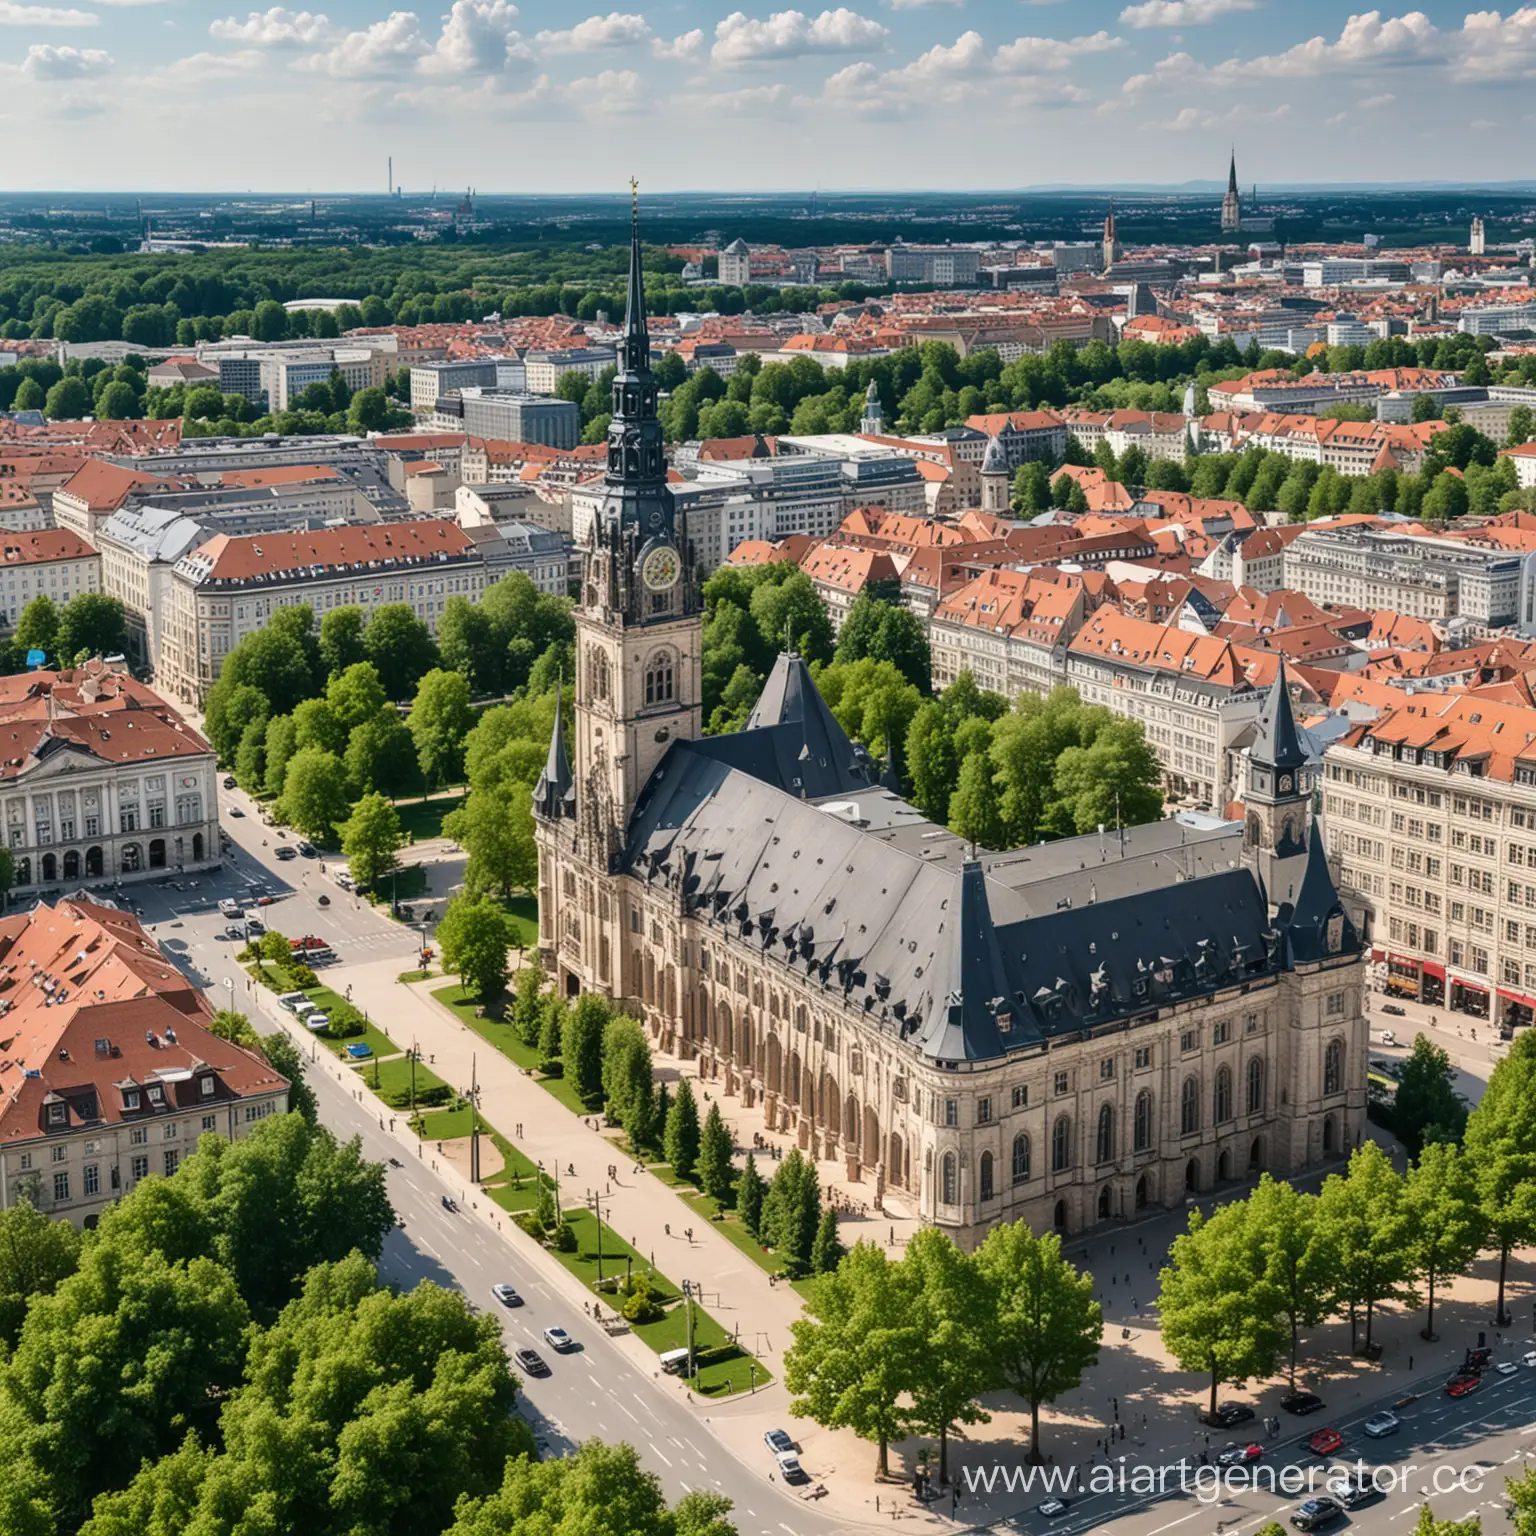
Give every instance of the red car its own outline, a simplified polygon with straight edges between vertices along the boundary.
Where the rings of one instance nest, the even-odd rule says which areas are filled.
[[[1475,1392],[1482,1384],[1481,1376],[1473,1374],[1459,1374],[1448,1381],[1445,1388],[1446,1396],[1453,1398],[1460,1398]]]
[[[1327,1455],[1339,1450],[1344,1444],[1343,1436],[1334,1428],[1325,1428],[1313,1433],[1308,1442],[1309,1449],[1315,1454]]]
[[[1225,1467],[1234,1466],[1245,1466],[1261,1459],[1264,1448],[1256,1442],[1245,1445],[1232,1444],[1223,1449],[1217,1456],[1218,1465]]]

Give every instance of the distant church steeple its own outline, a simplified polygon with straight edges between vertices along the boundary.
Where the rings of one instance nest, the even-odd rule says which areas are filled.
[[[1102,268],[1106,273],[1121,259],[1122,250],[1118,237],[1113,201],[1111,197],[1104,223],[1102,242]]]
[[[883,408],[875,380],[871,378],[866,392],[864,412],[860,424],[860,433],[866,435],[880,435],[884,433]]]
[[[1235,165],[1235,147],[1234,145],[1229,168],[1229,179],[1221,210],[1221,229],[1223,233],[1236,233],[1241,227],[1241,204]]]

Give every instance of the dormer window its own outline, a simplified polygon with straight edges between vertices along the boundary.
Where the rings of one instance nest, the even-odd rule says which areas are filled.
[[[62,1103],[55,1103],[47,1106],[47,1124],[51,1127],[63,1126],[67,1124],[67,1106]]]
[[[141,1101],[140,1094],[137,1090],[127,1090],[124,1095],[124,1106],[126,1110],[139,1110]]]
[[[216,1085],[216,1080],[213,1074],[204,1074],[200,1081],[200,1091],[203,1098],[210,1098],[214,1096]]]
[[[164,1096],[163,1089],[159,1086],[151,1086],[148,1090],[149,1101],[153,1105],[160,1105],[164,1103]]]

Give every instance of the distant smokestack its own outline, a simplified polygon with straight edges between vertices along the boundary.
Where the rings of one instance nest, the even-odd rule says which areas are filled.
[[[394,189],[392,167],[392,155],[388,157],[388,195],[393,196]]]

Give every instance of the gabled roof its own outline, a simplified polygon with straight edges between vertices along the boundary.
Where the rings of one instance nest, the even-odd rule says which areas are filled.
[[[1273,768],[1277,771],[1294,771],[1306,766],[1307,755],[1300,742],[1293,716],[1284,659],[1282,658],[1275,677],[1255,725],[1255,736],[1250,755],[1253,761]]]

